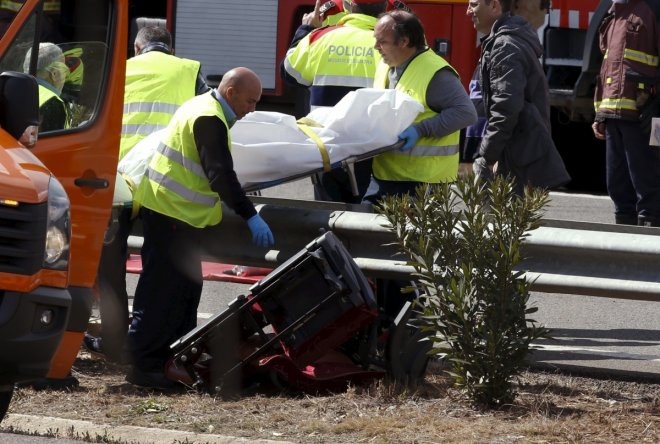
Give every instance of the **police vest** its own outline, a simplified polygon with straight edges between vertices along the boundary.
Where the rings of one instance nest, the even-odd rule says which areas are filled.
[[[196,95],[195,86],[200,66],[200,62],[180,58],[157,51],[151,51],[128,60],[126,67],[126,78],[119,159],[123,158],[129,150],[141,140],[150,134],[165,127],[181,104]]]
[[[381,180],[435,183],[455,181],[458,171],[460,130],[443,137],[421,137],[413,148],[406,152],[395,150],[378,155],[374,158],[372,167],[374,176]],[[444,68],[453,69],[445,60],[428,49],[414,57],[404,71],[397,84],[396,89],[406,93],[421,103],[425,109],[416,117],[415,123],[437,115],[435,111],[431,110],[426,102],[426,94],[428,85],[437,71]],[[389,66],[381,62],[373,86],[377,88],[387,88]]]
[[[317,88],[338,86],[343,87],[360,88],[372,86],[376,68],[381,59],[380,54],[374,49],[375,39],[372,32],[378,19],[362,14],[349,14],[341,18],[338,25],[319,29],[313,32],[300,41],[296,47],[289,50],[284,62],[285,71],[300,84]],[[312,105],[326,105],[320,102]]]
[[[194,227],[201,228],[218,224],[222,219],[221,201],[218,194],[210,188],[209,181],[202,167],[194,138],[193,129],[196,119],[202,116],[217,116],[226,127],[229,139],[229,127],[219,102],[209,92],[185,102],[175,114],[146,171],[134,196],[136,203],[157,212],[182,221]],[[230,148],[232,140],[227,140]]]
[[[72,123],[72,118],[71,113],[69,107],[65,101],[57,94],[50,89],[40,84],[38,85],[39,97],[39,106],[40,110],[43,105],[48,101],[53,98],[54,98],[61,103],[65,113],[65,118],[64,125],[63,129],[70,128]]]

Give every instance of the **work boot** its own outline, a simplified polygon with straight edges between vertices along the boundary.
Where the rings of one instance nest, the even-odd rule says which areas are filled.
[[[660,227],[660,217],[654,216],[649,216],[645,215],[645,216],[640,215],[639,217],[638,215],[638,225],[640,226],[653,227]]]
[[[19,387],[30,387],[37,391],[47,390],[68,391],[79,387],[79,380],[75,377],[69,374],[69,375],[63,378],[41,378],[18,384]]]
[[[99,337],[93,336],[86,332],[83,341],[83,345],[86,350],[92,354],[99,355],[102,357],[105,357],[104,352],[103,354],[102,339]]]
[[[638,218],[637,214],[615,214],[615,224],[630,225],[638,225]]]
[[[168,390],[177,388],[178,384],[167,377],[163,371],[144,371],[134,367],[129,370],[125,378],[126,381],[139,387],[160,390]]]

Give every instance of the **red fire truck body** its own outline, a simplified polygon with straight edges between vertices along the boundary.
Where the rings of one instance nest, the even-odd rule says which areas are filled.
[[[262,80],[265,96],[273,100],[293,102],[296,95],[280,80],[279,67],[304,14],[314,9],[315,0],[167,0],[167,23],[174,36],[174,46],[178,56],[199,60],[210,84],[215,85],[226,71],[236,66],[246,66],[254,70]],[[589,124],[593,118],[593,89],[602,59],[597,43],[598,27],[610,4],[611,0],[553,0],[545,25],[539,32],[545,51],[543,62],[547,72],[553,111],[553,135],[575,181],[585,159],[589,159],[593,168],[594,155],[604,160],[603,150],[590,133]],[[415,12],[424,24],[428,44],[456,68],[465,86],[471,79],[479,54],[479,38],[470,19],[466,14],[468,0],[406,0],[406,4]],[[602,174],[591,175],[587,178],[580,172],[581,178],[587,180],[587,188],[604,189]],[[576,148],[564,146],[563,133],[572,134],[570,141]]]

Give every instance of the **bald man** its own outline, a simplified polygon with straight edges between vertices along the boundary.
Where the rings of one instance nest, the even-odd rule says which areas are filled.
[[[254,243],[264,248],[275,244],[272,233],[243,191],[236,176],[230,151],[231,143],[229,130],[235,122],[254,110],[262,92],[261,82],[254,72],[246,68],[235,68],[226,73],[217,89],[188,100],[176,111],[134,196],[135,202],[141,206],[144,240],[142,251],[143,270],[137,285],[133,306],[133,318],[128,332],[127,350],[131,368],[126,377],[126,381],[139,386],[157,389],[167,389],[175,384],[165,376],[164,365],[172,357],[169,345],[196,327],[197,311],[202,289],[200,230],[220,223],[222,216],[221,199],[235,212],[246,220]]]

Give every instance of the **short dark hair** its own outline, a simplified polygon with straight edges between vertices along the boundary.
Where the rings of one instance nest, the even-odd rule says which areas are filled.
[[[381,17],[388,16],[392,19],[394,23],[392,27],[395,37],[395,43],[398,43],[401,39],[405,37],[409,39],[408,47],[413,47],[420,50],[426,47],[426,42],[424,29],[422,24],[418,17],[414,14],[401,9],[397,9],[382,14]]]
[[[385,0],[380,3],[359,4],[355,3],[352,4],[351,13],[359,13],[374,17],[377,17],[381,14],[386,11],[387,5],[387,0]]]
[[[498,0],[501,6],[502,10],[503,13],[510,12],[512,7],[512,0]],[[490,5],[490,4],[492,0],[484,0],[485,4]]]
[[[152,43],[161,43],[165,45],[170,49],[172,45],[172,40],[170,32],[166,29],[161,27],[151,26],[140,28],[137,34],[134,42],[143,47],[148,45]]]

